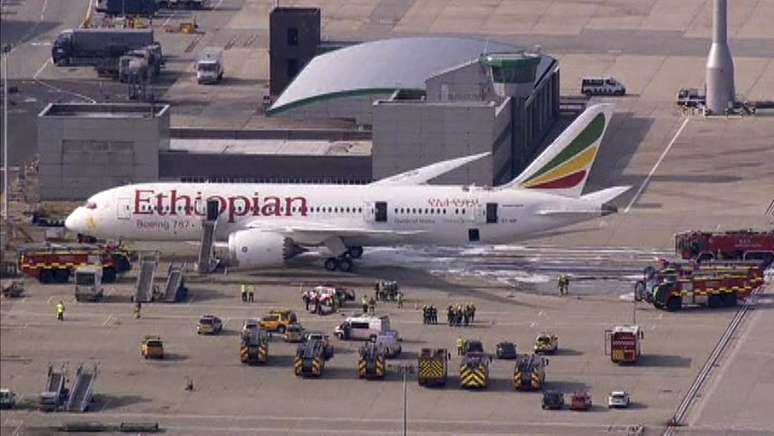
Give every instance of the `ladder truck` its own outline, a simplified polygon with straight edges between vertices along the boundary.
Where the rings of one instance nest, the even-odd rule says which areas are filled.
[[[240,356],[240,361],[244,364],[264,364],[268,362],[268,357],[269,339],[266,331],[258,327],[245,330],[241,335]]]
[[[326,349],[324,341],[319,338],[310,338],[298,346],[294,360],[294,374],[299,377],[319,377],[322,375],[328,355],[326,353]]]
[[[379,346],[374,342],[368,342],[359,348],[358,353],[358,369],[357,373],[359,378],[372,379],[384,379],[386,375],[386,356],[383,348]]]
[[[535,354],[522,354],[517,357],[514,368],[513,381],[513,385],[516,390],[541,390],[545,382],[545,368],[548,364],[548,358]]]
[[[472,352],[468,351],[463,357],[460,366],[460,387],[465,388],[485,389],[488,385],[490,375],[489,368],[492,359],[490,355],[482,352]]]

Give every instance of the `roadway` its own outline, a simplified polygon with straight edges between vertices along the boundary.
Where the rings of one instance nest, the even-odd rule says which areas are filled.
[[[774,306],[774,287],[770,283],[765,292],[757,298],[756,308],[743,327],[734,337],[731,346],[719,362],[708,384],[699,394],[699,400],[689,416],[687,429],[677,433],[694,434],[735,434],[758,435],[771,434],[774,423],[771,414],[771,398],[774,387],[774,322],[770,312]],[[769,275],[770,279],[774,276],[773,270]]]

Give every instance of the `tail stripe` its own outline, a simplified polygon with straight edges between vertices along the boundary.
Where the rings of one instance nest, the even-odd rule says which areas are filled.
[[[574,186],[582,181],[587,172],[597,155],[598,146],[591,146],[581,153],[562,164],[547,172],[541,176],[534,176],[523,183],[523,187],[540,189],[553,188],[568,188]]]
[[[599,113],[569,145],[530,177],[522,182],[523,187],[534,188],[564,188],[571,187],[583,180],[589,165],[593,162],[597,152],[597,146],[590,147],[604,134],[605,124],[605,113]],[[564,183],[553,185],[563,179]],[[568,184],[571,180],[574,184]]]

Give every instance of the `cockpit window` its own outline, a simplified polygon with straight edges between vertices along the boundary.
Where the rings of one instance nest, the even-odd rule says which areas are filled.
[[[89,209],[95,209],[97,208],[97,204],[96,203],[92,201],[88,201],[85,205],[86,208]]]

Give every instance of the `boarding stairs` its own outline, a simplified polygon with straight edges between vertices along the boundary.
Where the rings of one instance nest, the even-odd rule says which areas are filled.
[[[213,272],[217,264],[214,254],[214,250],[215,230],[219,214],[220,202],[217,200],[209,200],[206,204],[206,213],[201,223],[202,232],[198,260],[198,272],[201,274],[207,274]]]
[[[170,265],[163,296],[162,297],[162,301],[169,303],[179,302],[185,299],[187,295],[187,289],[185,286],[183,272],[183,267],[176,265]]]
[[[78,369],[75,376],[65,408],[68,412],[85,412],[93,398],[93,388],[98,372],[96,364],[91,371],[82,365]]]
[[[45,389],[40,395],[40,409],[47,411],[53,411],[59,408],[63,400],[67,395],[65,388],[66,374],[66,370],[64,365],[55,369],[53,365],[49,365]]]
[[[149,302],[153,300],[154,279],[159,263],[159,254],[157,252],[152,254],[145,254],[141,256],[139,272],[137,277],[135,293],[133,301],[138,302]]]

